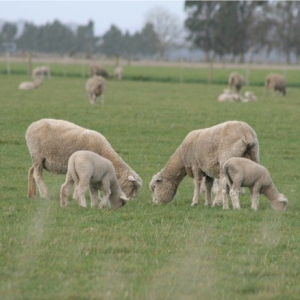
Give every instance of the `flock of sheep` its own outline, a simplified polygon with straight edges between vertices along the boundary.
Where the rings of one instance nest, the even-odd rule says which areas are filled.
[[[218,97],[218,102],[253,102],[257,101],[257,98],[252,92],[248,91],[245,92],[244,96],[240,94],[240,92],[245,82],[243,76],[237,72],[232,72],[229,77],[228,81],[229,87],[228,89],[224,89],[223,93]],[[266,77],[265,82],[265,94],[271,89],[274,93],[277,91],[283,95],[286,95],[286,79],[281,75],[273,73],[275,74],[270,74]]]
[[[194,193],[192,205],[198,205],[201,182],[205,181],[205,204],[213,206],[223,204],[223,209],[229,209],[228,197],[231,197],[233,208],[240,209],[239,194],[241,187],[249,187],[251,194],[252,209],[257,210],[260,193],[264,194],[269,200],[273,210],[285,210],[288,200],[284,195],[279,193],[271,178],[268,170],[259,164],[259,144],[257,134],[247,123],[239,121],[228,121],[209,128],[191,131],[172,155],[164,168],[153,177],[149,185],[155,203],[169,202],[173,200],[179,185],[187,174],[194,179]],[[48,199],[48,190],[42,178],[43,169],[55,174],[67,174],[60,191],[60,201],[62,208],[68,205],[68,196],[73,185],[75,184],[73,198],[77,200],[80,207],[87,208],[85,196],[86,191],[90,189],[91,201],[91,206],[102,208],[109,203],[111,208],[119,208],[125,205],[127,201],[138,196],[142,183],[142,179],[116,152],[105,137],[98,132],[84,128],[65,120],[47,119],[42,119],[31,124],[28,128],[25,135],[27,144],[33,163],[28,172],[28,198],[36,197],[37,187],[41,198]],[[212,202],[212,188],[214,179],[219,179],[219,188],[214,200]],[[105,193],[99,205],[100,191]]]

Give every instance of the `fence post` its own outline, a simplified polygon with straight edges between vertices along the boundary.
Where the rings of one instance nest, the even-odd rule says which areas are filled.
[[[27,55],[27,71],[28,75],[31,75],[32,71],[32,56],[30,51]]]
[[[8,50],[7,49],[6,56],[7,70],[7,74],[10,75],[11,73],[10,58],[10,54]]]

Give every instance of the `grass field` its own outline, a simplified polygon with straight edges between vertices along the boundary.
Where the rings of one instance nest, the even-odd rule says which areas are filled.
[[[258,97],[258,103],[218,103],[216,99],[226,85],[123,80],[107,82],[104,106],[89,104],[84,90],[85,78],[77,77],[55,77],[45,81],[39,89],[31,91],[18,91],[20,81],[27,80],[29,76],[17,75],[0,75],[0,159],[1,165],[0,196],[0,299],[284,299],[299,299],[300,289],[299,267],[300,263],[300,203],[299,198],[300,160],[299,141],[300,89],[291,87],[286,97],[265,97],[261,86],[244,87],[243,91],[251,89]],[[203,194],[199,206],[191,207],[193,192],[192,179],[186,177],[180,186],[174,202],[164,205],[156,205],[151,202],[151,193],[148,186],[152,176],[162,169],[171,155],[180,144],[189,131],[212,126],[228,120],[243,120],[253,127],[259,138],[261,163],[267,167],[280,192],[284,193],[289,199],[288,209],[285,213],[274,212],[266,198],[261,196],[259,211],[255,212],[250,209],[249,191],[240,197],[242,209],[238,211],[204,207]],[[61,209],[59,203],[59,189],[64,180],[64,175],[55,175],[44,172],[45,181],[49,189],[51,201],[27,199],[27,173],[31,160],[24,137],[26,130],[30,123],[41,118],[54,118],[67,120],[102,133],[121,156],[143,178],[143,186],[137,200],[131,201],[123,208],[115,211],[110,210],[80,209],[75,201],[71,201],[67,209]],[[157,69],[155,76],[162,76],[161,69]],[[174,76],[175,71],[169,68],[170,76]],[[300,75],[294,80],[300,82]]]

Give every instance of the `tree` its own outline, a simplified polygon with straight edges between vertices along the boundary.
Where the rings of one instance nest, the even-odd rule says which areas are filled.
[[[94,36],[94,22],[90,20],[86,26],[82,25],[77,28],[76,41],[76,51],[86,53],[88,56],[95,51],[98,38]]]
[[[113,25],[112,24],[110,28],[102,37],[102,39],[100,49],[102,52],[108,56],[119,56],[122,50],[123,44],[122,46],[123,40],[123,36],[121,31],[117,26]]]
[[[177,16],[171,13],[163,7],[155,7],[147,13],[146,18],[146,23],[152,24],[155,33],[157,38],[157,45],[156,45],[159,56],[162,59],[167,51],[174,45],[177,39],[180,35],[179,21]]]
[[[17,26],[15,23],[6,22],[3,26],[0,33],[0,44],[4,50],[8,51],[13,50],[13,49],[15,45],[15,37],[17,33]]]

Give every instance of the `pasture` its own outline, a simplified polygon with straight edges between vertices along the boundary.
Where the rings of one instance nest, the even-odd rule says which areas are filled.
[[[299,199],[300,161],[299,141],[300,89],[295,87],[288,88],[286,97],[264,96],[262,88],[259,84],[241,89],[253,91],[258,97],[257,103],[218,103],[217,97],[227,85],[217,84],[142,81],[136,80],[106,81],[105,106],[89,104],[84,88],[86,78],[78,76],[71,77],[55,76],[48,80],[37,90],[21,91],[17,89],[19,83],[30,78],[24,74],[0,75],[0,157],[1,165],[0,196],[0,299],[298,299],[300,291],[300,234],[300,203]],[[247,122],[259,135],[261,164],[267,167],[279,191],[285,194],[289,200],[287,211],[283,213],[273,211],[267,199],[261,195],[258,212],[251,211],[249,191],[240,196],[241,211],[225,210],[220,207],[204,207],[204,194],[198,207],[191,207],[193,192],[193,183],[191,178],[186,177],[181,184],[174,201],[164,205],[153,205],[149,185],[152,176],[162,169],[171,155],[180,144],[189,131],[212,126],[228,120],[241,120]],[[66,177],[43,172],[51,200],[27,199],[27,172],[32,162],[23,136],[30,123],[42,118],[65,119],[84,127],[98,131],[104,135],[119,154],[143,179],[143,185],[138,198],[119,210],[80,209],[75,201],[70,201],[68,208],[62,209],[59,204],[59,190]],[[300,71],[294,74],[295,82],[300,82]],[[161,69],[151,70],[157,77],[161,76]],[[169,68],[169,76],[174,76],[175,71]],[[266,71],[262,70],[260,74],[263,79]]]

